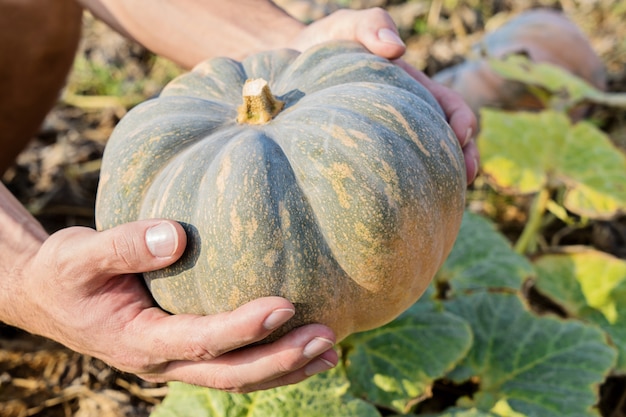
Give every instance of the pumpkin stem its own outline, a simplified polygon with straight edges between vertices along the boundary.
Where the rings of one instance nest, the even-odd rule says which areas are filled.
[[[283,108],[285,103],[275,98],[269,88],[268,82],[263,79],[259,78],[257,79],[251,79],[246,81],[243,87],[242,93],[243,97],[243,103],[238,109],[238,114],[237,121],[240,123],[255,124],[264,124],[268,122],[280,112]]]

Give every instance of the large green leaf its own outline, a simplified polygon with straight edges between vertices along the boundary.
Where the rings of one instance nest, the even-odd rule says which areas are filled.
[[[608,218],[626,209],[626,156],[614,146],[605,134],[588,122],[580,122],[572,125],[566,115],[555,111],[508,113],[496,110],[482,109],[482,128],[478,143],[481,154],[483,172],[494,186],[506,193],[519,194],[535,193],[546,187],[554,188],[561,187],[566,188],[563,204],[568,209],[575,213],[593,218]]]
[[[452,293],[456,291],[475,290],[481,288],[506,288],[514,290],[519,290],[525,280],[533,275],[533,267],[527,259],[513,251],[509,242],[496,228],[492,222],[478,215],[466,212],[464,216],[460,231],[452,251],[434,280],[440,284],[447,283]]]
[[[265,391],[260,391],[249,394],[235,394],[178,383],[170,383],[170,391],[162,404],[155,409],[151,417],[252,417],[323,417],[334,416],[357,417],[380,417],[380,414],[374,406],[347,394],[349,383],[340,369],[317,375],[301,383]]]
[[[458,383],[473,378],[479,380],[480,389],[474,396],[474,406],[483,411],[490,411],[504,399],[511,411],[530,417],[584,417],[598,415],[592,407],[597,401],[597,386],[603,381],[614,364],[616,353],[607,343],[604,332],[593,326],[586,325],[578,321],[567,321],[549,317],[538,317],[525,308],[518,296],[504,293],[491,293],[480,291],[445,303],[446,309],[469,321],[474,335],[474,344],[465,360],[449,376]]]
[[[352,384],[351,392],[356,395],[376,404],[385,406],[401,412],[409,412],[412,404],[421,397],[428,395],[433,381],[442,377],[456,365],[465,355],[471,346],[472,336],[467,322],[449,313],[439,311],[434,302],[427,298],[423,298],[400,317],[387,325],[377,329],[353,335],[347,341],[346,372]]]
[[[626,373],[626,261],[614,257],[606,253],[589,248],[580,248],[560,253],[544,255],[534,261],[537,272],[536,288],[542,293],[558,304],[568,315],[586,320],[598,324],[609,333],[619,351],[619,358],[616,370],[621,373]]]

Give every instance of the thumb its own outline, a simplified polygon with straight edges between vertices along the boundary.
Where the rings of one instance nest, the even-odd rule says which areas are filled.
[[[356,36],[356,40],[362,44],[374,54],[389,59],[396,59],[402,56],[406,50],[406,46],[399,36],[397,28],[394,22],[388,12],[380,8],[371,8],[363,11],[362,15],[355,14],[353,19],[355,27],[354,32]]]
[[[341,9],[311,24],[303,30],[299,36],[294,39],[292,47],[301,51],[320,43],[333,40],[349,40],[359,42],[371,52],[376,55],[389,59],[396,59],[404,54],[406,47],[398,34],[396,25],[390,15],[383,9],[377,7],[364,10],[357,10]]]
[[[95,238],[87,240],[85,244],[85,250],[93,249],[93,257],[98,258],[91,260],[100,267],[102,272],[108,275],[116,275],[128,273],[137,273],[157,270],[173,263],[182,256],[187,242],[185,232],[181,225],[174,221],[158,219],[144,220],[124,224],[101,232],[96,232]]]

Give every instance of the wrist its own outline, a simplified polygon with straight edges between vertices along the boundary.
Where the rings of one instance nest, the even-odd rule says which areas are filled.
[[[35,257],[47,235],[43,228],[4,186],[0,183],[0,321],[25,329],[25,317],[28,313],[30,307],[23,305],[29,297],[25,288],[26,277],[24,272]]]

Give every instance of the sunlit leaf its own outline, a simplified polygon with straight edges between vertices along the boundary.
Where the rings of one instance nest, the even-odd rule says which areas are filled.
[[[519,194],[535,193],[546,187],[561,187],[566,188],[563,204],[569,211],[592,218],[608,218],[626,209],[626,156],[614,146],[605,134],[588,122],[580,122],[572,125],[565,114],[552,111],[545,111],[538,113],[509,113],[485,109],[481,112],[483,125],[478,143],[481,154],[483,172],[494,186],[506,193]]]
[[[512,248],[508,240],[499,232],[491,221],[478,215],[466,212],[464,216],[460,231],[452,251],[435,278],[437,282],[448,284],[452,292],[456,291],[473,290],[481,288],[506,288],[519,291],[523,282],[533,274],[533,267],[526,258],[516,253]]]
[[[583,101],[618,107],[626,107],[626,94],[601,91],[582,79],[561,67],[547,62],[533,62],[523,55],[513,54],[500,59],[493,58],[488,60],[490,67],[503,78],[542,88],[555,95],[555,99],[563,103],[566,108],[571,107]]]
[[[515,411],[511,407],[506,399],[500,399],[496,403],[491,410],[495,415],[502,417],[524,417],[527,415]]]
[[[593,326],[576,321],[567,321],[549,317],[539,317],[527,310],[517,295],[498,293],[477,292],[445,303],[446,309],[469,321],[474,335],[474,344],[465,360],[449,376],[458,383],[475,377],[479,382],[479,391],[473,396],[476,407],[484,411],[491,411],[504,398],[511,410],[529,417],[596,416],[596,411],[592,408],[598,399],[597,394],[598,385],[603,381],[614,364],[616,353],[607,343],[604,332]]]
[[[423,299],[397,319],[383,327],[354,335],[347,341],[350,348],[347,353],[346,372],[352,384],[351,392],[376,404],[392,408],[400,412],[409,412],[409,404],[429,393],[433,381],[442,377],[463,358],[471,346],[472,334],[466,321],[452,314],[440,311],[433,302]]]
[[[517,54],[513,54],[500,59],[491,58],[488,62],[491,68],[501,76],[508,80],[517,81],[530,85],[538,86],[554,94],[559,94],[560,98],[567,101],[571,106],[583,100],[591,100],[597,102],[604,100],[607,94],[599,90],[587,82],[561,67],[556,65],[544,62],[534,62],[525,56]]]
[[[542,293],[558,304],[568,315],[586,320],[597,324],[607,331],[619,351],[619,358],[616,370],[621,373],[626,373],[626,261],[614,257],[606,253],[587,248],[578,249],[556,254],[550,254],[542,256],[535,261],[535,267],[537,271],[536,288]]]
[[[178,383],[170,383],[170,391],[163,403],[150,415],[154,417],[262,417],[326,417],[331,416],[362,417],[380,417],[380,414],[374,406],[347,394],[349,383],[339,369],[329,372],[317,375],[299,384],[246,394],[235,394]]]

